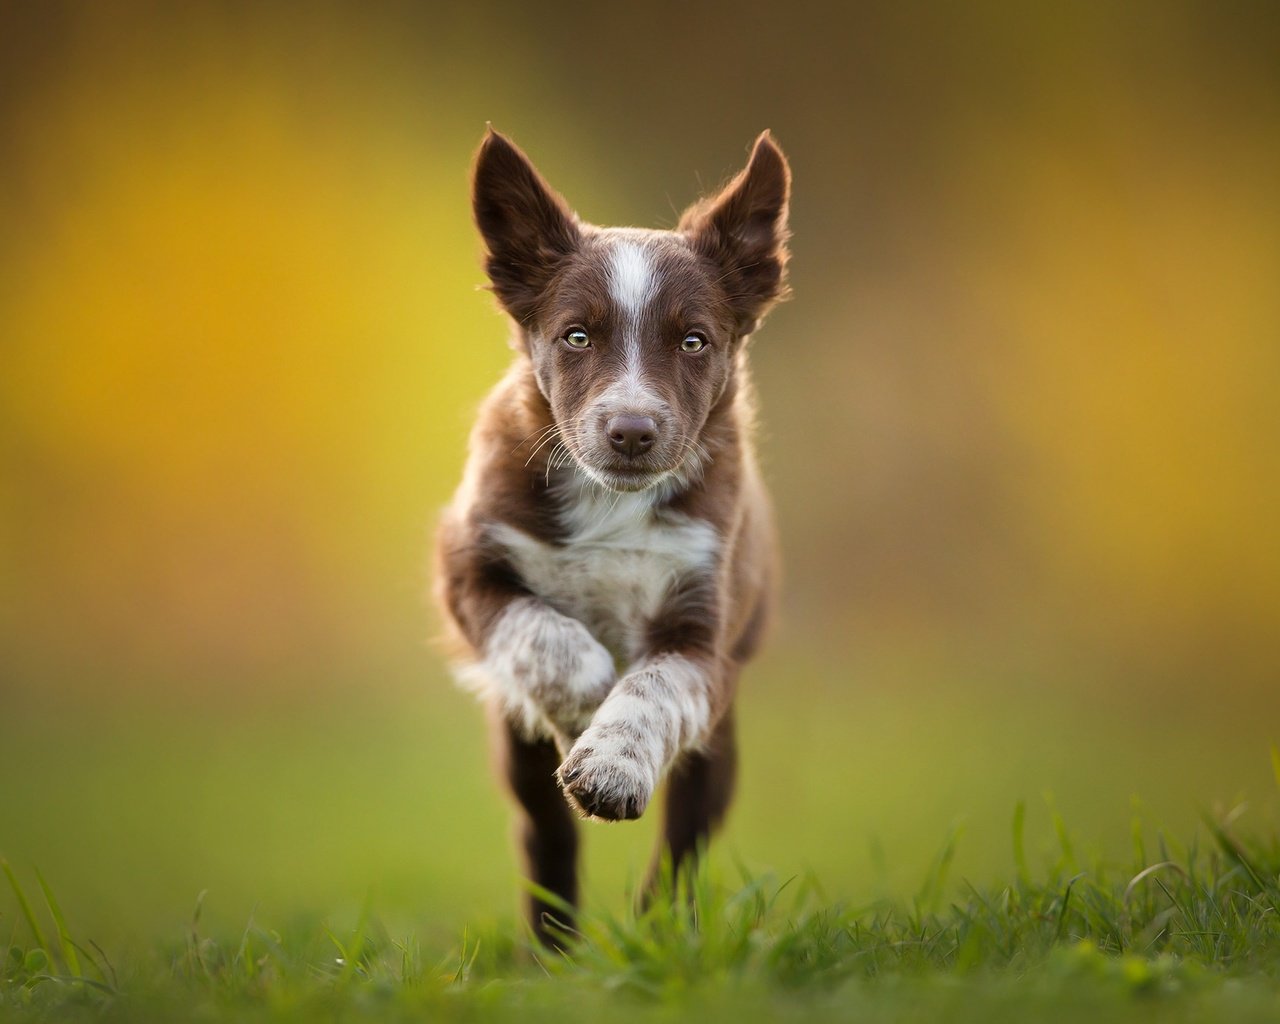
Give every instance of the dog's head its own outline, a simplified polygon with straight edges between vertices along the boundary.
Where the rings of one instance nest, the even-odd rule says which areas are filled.
[[[581,222],[513,143],[490,129],[481,146],[474,168],[474,213],[487,250],[486,268],[500,302],[519,327],[518,336],[568,451],[587,476],[614,490],[639,491],[687,471],[701,459],[699,437],[713,409],[731,387],[742,343],[773,304],[785,296],[786,224],[790,174],[785,157],[767,132],[758,137],[747,165],[722,191],[689,207],[674,231],[598,227]]]

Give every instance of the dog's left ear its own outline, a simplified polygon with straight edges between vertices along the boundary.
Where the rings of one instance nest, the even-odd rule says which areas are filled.
[[[767,130],[756,139],[747,167],[737,174],[720,193],[697,202],[683,213],[677,229],[688,237],[696,250],[719,265],[736,319],[739,335],[751,334],[771,305],[787,297],[786,266],[789,255],[786,245],[789,236],[787,222],[790,187],[790,172],[787,160]]]

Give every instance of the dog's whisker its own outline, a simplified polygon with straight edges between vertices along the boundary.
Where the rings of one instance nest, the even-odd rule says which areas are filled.
[[[535,437],[557,429],[559,424],[552,422],[532,432],[522,440],[522,444]]]
[[[534,439],[545,435],[556,430],[558,425],[553,422],[534,431],[527,435],[516,444],[511,451],[512,456],[522,447]]]
[[[564,445],[563,440],[558,440],[552,448],[547,458],[544,480],[549,487],[551,471],[555,468],[555,463],[558,453]]]
[[[545,479],[547,484],[550,485],[550,476],[552,472],[561,470],[573,463],[574,457],[568,440],[562,436],[548,455]]]
[[[531,453],[525,464],[526,468],[542,448],[556,437],[555,428],[553,424],[553,429],[541,440]]]
[[[553,432],[541,440],[535,448],[531,452],[523,465],[528,466],[539,453],[548,444],[553,442],[556,436]]]

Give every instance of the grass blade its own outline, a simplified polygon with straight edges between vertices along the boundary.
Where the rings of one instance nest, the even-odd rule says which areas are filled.
[[[956,853],[957,846],[963,830],[959,825],[953,827],[943,847],[926,877],[917,896],[917,905],[923,913],[935,913],[940,906],[945,895],[948,875]]]
[[[70,935],[63,915],[51,889],[37,867],[36,876],[55,924],[64,961],[71,975],[76,978],[80,978],[82,974],[78,955]]]
[[[1072,890],[1076,883],[1085,876],[1085,872],[1080,872],[1067,881],[1062,903],[1058,916],[1055,931],[1055,941],[1061,941],[1063,937]]]
[[[1012,824],[1013,850],[1014,859],[1019,879],[1024,887],[1030,886],[1030,875],[1025,852],[1025,818],[1026,808],[1025,801],[1019,800],[1015,807]]]
[[[1127,906],[1134,891],[1141,882],[1161,870],[1169,869],[1174,871],[1181,876],[1184,881],[1188,880],[1187,873],[1173,861],[1165,861],[1148,866],[1131,878],[1124,890],[1121,899],[1121,906]]]
[[[108,985],[90,978],[75,976],[65,977],[47,974],[32,975],[32,981],[42,981],[68,985],[79,983],[107,994],[114,994],[114,990]]]
[[[359,915],[354,933],[346,947],[330,932],[328,936],[341,953],[342,967],[336,980],[338,986],[347,985],[361,970],[361,959],[364,955],[368,944],[370,923],[372,915],[372,891],[366,895]]]
[[[1054,828],[1062,854],[1061,866],[1063,870],[1077,871],[1079,867],[1071,837],[1064,818],[1057,808],[1056,801],[1051,793],[1046,793],[1045,798],[1050,809]]]
[[[1203,818],[1219,847],[1226,856],[1240,866],[1253,882],[1260,892],[1275,892],[1275,886],[1266,879],[1262,871],[1255,865],[1245,849],[1224,827],[1206,813]]]
[[[117,975],[113,966],[103,950],[95,941],[89,939],[89,943],[93,948],[94,953],[77,944],[77,949],[84,954],[100,975],[102,980],[106,984],[114,991],[118,990],[119,984]],[[106,976],[108,970],[111,977]]]
[[[49,948],[44,936],[37,922],[30,905],[7,859],[0,858],[0,867],[4,872],[17,899],[21,911],[30,929],[38,947],[45,949]]]

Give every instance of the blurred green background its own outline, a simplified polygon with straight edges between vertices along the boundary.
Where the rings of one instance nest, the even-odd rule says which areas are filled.
[[[1127,854],[1132,816],[1189,837],[1200,811],[1247,799],[1255,828],[1278,820],[1266,748],[1280,738],[1280,131],[1279,8],[1271,4],[765,4],[735,4],[207,5],[0,4],[0,853],[49,877],[77,931],[103,941],[179,932],[202,888],[215,923],[354,912],[369,893],[381,914],[444,937],[516,907],[505,803],[487,768],[481,713],[447,681],[425,596],[430,527],[457,480],[474,407],[508,361],[504,325],[482,283],[468,200],[468,164],[487,120],[514,136],[587,220],[671,226],[684,205],[738,167],[759,130],[772,128],[794,165],[794,297],[754,340],[764,459],[781,520],[787,575],[778,628],[740,695],[744,763],[739,802],[718,856],[786,874],[813,869],[830,895],[856,902],[912,889],[954,825],[964,827],[956,871],[987,880],[1010,866],[1009,816],[1024,798],[1036,843],[1050,842],[1048,793],[1084,841]],[[613,906],[647,861],[653,824],[589,828],[588,895]]]

